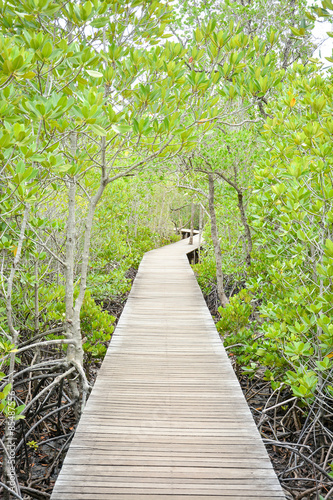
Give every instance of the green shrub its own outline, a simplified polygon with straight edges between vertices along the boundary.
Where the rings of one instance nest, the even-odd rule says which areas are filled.
[[[90,363],[93,361],[99,361],[103,359],[106,353],[107,347],[107,343],[110,339],[114,329],[113,325],[115,318],[104,311],[101,308],[94,300],[91,296],[90,290],[86,292],[80,314],[81,322],[81,328],[83,336],[86,340],[83,345],[83,349],[87,356],[86,363]]]
[[[230,298],[230,303],[224,308],[220,307],[219,311],[221,318],[216,325],[219,331],[223,336],[226,334],[236,334],[248,325],[249,319],[253,309],[251,305],[251,297],[245,288],[236,295]]]
[[[114,329],[113,324],[116,319],[101,308],[92,297],[90,290],[86,290],[84,299],[80,314],[82,335],[85,340],[83,347],[86,357],[85,362],[89,364],[94,360],[101,361],[105,355],[107,347],[107,343],[110,339]],[[64,290],[59,287],[58,294],[60,300],[55,304],[52,313],[52,320],[57,321],[64,321],[65,315]],[[51,335],[47,338],[58,338],[60,335]],[[75,289],[74,297],[76,298],[79,292]]]

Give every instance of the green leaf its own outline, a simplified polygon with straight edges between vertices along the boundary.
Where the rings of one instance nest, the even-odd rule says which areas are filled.
[[[110,20],[110,18],[106,17],[102,17],[97,19],[96,19],[91,22],[90,25],[95,28],[101,28],[107,25],[107,24]]]
[[[15,408],[15,414],[18,415],[24,410],[26,405],[24,404],[21,405]]]
[[[333,242],[331,240],[327,239],[326,238],[325,247],[325,255],[330,256],[328,257],[333,257]]]
[[[107,132],[100,126],[96,124],[90,124],[89,126],[91,130],[97,134],[98,136],[105,137],[107,134]]]
[[[29,158],[33,161],[40,162],[45,160],[45,157],[43,155],[39,154],[35,154]]]
[[[6,397],[10,392],[12,387],[12,384],[8,384],[4,387],[3,392],[3,393]]]
[[[300,228],[297,232],[297,236],[300,240],[304,242],[307,241],[307,238],[303,230],[301,229]]]
[[[23,78],[27,79],[31,79],[35,77],[36,74],[32,71],[27,71],[29,72],[24,73]]]
[[[48,42],[43,46],[42,50],[42,54],[45,58],[49,58],[52,53],[53,50],[52,45],[50,42]]]
[[[103,74],[98,71],[94,70],[87,70],[85,71],[89,74],[88,75],[96,78],[100,78],[103,77]]]
[[[330,364],[330,361],[329,357],[326,356],[323,360],[324,361],[316,361],[317,368],[321,371],[324,371],[328,369]]]
[[[309,395],[308,392],[307,388],[306,388],[302,385],[301,385],[298,387],[292,385],[291,387],[293,392],[295,396],[300,397],[305,397]]]
[[[132,130],[130,126],[129,125],[121,124],[115,125],[113,124],[111,128],[117,133],[123,134],[128,132]]]
[[[22,56],[20,54],[19,56],[15,58],[12,64],[13,64],[13,69],[16,70],[23,66],[24,61]]]

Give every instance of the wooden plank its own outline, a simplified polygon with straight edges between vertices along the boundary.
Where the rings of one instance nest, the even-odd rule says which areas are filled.
[[[106,486],[109,485],[136,485],[140,484],[142,486],[144,483],[156,486],[158,484],[162,484],[165,480],[159,477],[152,478],[142,477],[120,476],[116,476],[112,475],[108,476],[99,476],[91,476],[94,484]],[[254,482],[250,479],[246,480],[246,479],[240,481],[239,478],[227,479],[223,481],[219,479],[205,479],[199,480],[196,478],[181,477],[179,478],[175,478],[169,479],[172,485],[193,485],[195,480],[195,485],[200,485],[201,487],[207,484],[221,486],[222,485],[235,487],[238,486],[242,489],[250,489]],[[256,488],[265,487],[269,484],[274,488],[274,479],[270,479],[262,478],[255,481]],[[80,485],[85,479],[85,475],[76,475],[72,480]]]
[[[89,470],[91,465],[96,463],[103,464],[131,466],[139,465],[144,466],[152,466],[156,465],[163,466],[167,466],[171,463],[175,466],[182,466],[185,462],[190,466],[197,466],[231,468],[244,468],[251,469],[256,468],[267,469],[271,469],[271,464],[268,457],[258,459],[249,457],[245,458],[213,458],[208,458],[201,456],[192,458],[188,457],[147,457],[143,456],[127,457],[121,454],[116,456],[115,452],[103,455],[94,452],[92,455],[86,455],[86,450],[84,454],[76,454],[74,458],[72,455],[66,457],[66,465],[86,465],[88,476],[89,478]]]
[[[191,499],[270,500],[285,498],[243,395],[187,259],[186,254],[198,247],[198,236],[190,247],[187,240],[147,253],[141,264],[126,305],[113,336],[107,353],[52,494],[51,500],[170,500]]]
[[[210,467],[184,466],[174,467],[176,466],[123,466],[117,465],[115,466],[96,464],[90,466],[89,472],[90,476],[107,477],[129,477],[144,478],[148,477],[153,478],[165,478],[198,479],[199,481],[203,479],[215,480],[236,480],[242,482],[249,480],[254,481],[258,479],[265,479],[276,482],[276,477],[273,470],[261,469],[230,468]],[[62,470],[62,477],[73,474],[72,477],[78,475],[85,476],[87,471],[86,466],[82,465],[72,465],[71,470]]]
[[[144,500],[182,500],[186,499],[191,500],[207,500],[207,498],[214,500],[222,499],[226,500],[230,499],[235,500],[256,500],[259,498],[262,500],[272,500],[272,496],[254,494],[249,493],[245,497],[244,494],[238,495],[236,494],[231,496],[229,491],[221,489],[220,493],[213,495],[200,495],[188,493],[187,495],[183,494],[179,495],[171,492],[167,494],[152,494],[154,493],[137,494],[133,495],[133,493],[127,494],[119,494],[96,492],[92,493],[78,492],[73,496],[73,492],[60,492],[60,494],[51,498],[57,498],[57,500],[72,500],[76,499],[83,500],[108,500],[112,499],[119,500]],[[277,496],[273,496],[274,499],[285,499],[283,492]]]
[[[176,494],[186,494],[193,493],[206,495],[219,493],[224,485],[230,493],[243,494],[251,493],[251,485],[226,483],[222,484],[202,483],[197,484],[193,483],[164,482],[155,483],[145,482],[137,482],[133,483],[124,481],[120,482],[111,480],[107,483],[94,480],[89,481],[85,480],[83,485],[82,481],[78,481],[72,478],[72,482],[76,489],[83,491],[95,488],[95,491],[103,493],[123,493],[132,492],[135,496],[135,492],[144,493],[145,491],[156,494],[167,493],[171,490]],[[279,486],[270,484],[269,486],[272,497],[277,496],[279,497],[281,492]],[[267,494],[266,485],[260,485],[256,484],[256,492]],[[66,481],[60,480],[59,485],[64,493],[69,487]]]

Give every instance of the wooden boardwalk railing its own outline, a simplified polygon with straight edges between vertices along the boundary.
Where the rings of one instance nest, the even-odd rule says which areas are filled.
[[[187,239],[178,243],[147,253],[144,257],[123,312],[54,489],[51,500],[142,500],[219,499],[246,500],[257,499],[276,500],[285,498],[257,429],[186,256],[197,244],[189,247]]]

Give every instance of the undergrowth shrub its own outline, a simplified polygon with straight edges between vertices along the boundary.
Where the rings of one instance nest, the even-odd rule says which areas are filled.
[[[102,310],[100,305],[98,305],[92,297],[90,291],[86,291],[80,315],[81,319],[81,327],[84,337],[86,340],[83,345],[83,348],[86,355],[86,364],[103,359],[106,353],[108,340],[109,341],[114,330],[113,324],[116,318],[112,316],[107,312]]]
[[[90,290],[86,290],[84,299],[80,314],[82,335],[85,340],[83,344],[83,349],[85,353],[85,364],[86,368],[92,361],[100,362],[104,358],[107,348],[107,344],[110,339],[114,329],[113,324],[116,318],[112,316],[107,312],[102,310],[102,306],[96,303]],[[52,314],[52,320],[58,323],[64,321],[65,317],[64,289],[59,287],[58,292],[59,300],[55,303]],[[49,335],[48,338],[59,338],[59,334],[55,335]],[[75,290],[74,297],[76,298],[79,290]],[[66,349],[65,345],[62,349]]]

